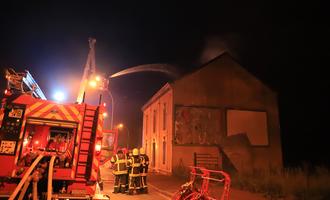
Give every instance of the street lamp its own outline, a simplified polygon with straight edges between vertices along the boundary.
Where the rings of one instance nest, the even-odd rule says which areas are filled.
[[[121,130],[121,129],[126,128],[127,130],[127,138],[126,147],[128,150],[129,138],[129,129],[121,123],[117,125],[117,128]]]

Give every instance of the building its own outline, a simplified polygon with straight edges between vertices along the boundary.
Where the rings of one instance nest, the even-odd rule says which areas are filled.
[[[282,167],[282,158],[277,96],[272,90],[238,64],[229,54],[225,53],[206,64],[197,70],[171,83],[167,83],[142,107],[143,115],[143,132],[142,143],[151,160],[150,168],[165,173],[171,173],[183,166],[202,165],[211,168],[240,171],[249,171],[253,169],[267,169],[271,167]]]

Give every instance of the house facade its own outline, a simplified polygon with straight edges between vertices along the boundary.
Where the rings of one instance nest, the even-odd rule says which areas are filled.
[[[243,68],[228,54],[223,54],[203,66],[198,70],[170,83],[165,84],[143,107],[143,132],[142,143],[150,159],[150,168],[163,173],[171,173],[182,166],[186,167],[195,165],[218,169],[233,170],[241,172],[256,169],[267,169],[271,167],[282,167],[282,158],[279,121],[277,99],[277,95],[263,83]]]

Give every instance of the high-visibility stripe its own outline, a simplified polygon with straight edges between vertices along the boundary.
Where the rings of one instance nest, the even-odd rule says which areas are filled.
[[[66,106],[64,107],[67,113],[72,117],[73,121],[77,121],[81,120],[79,119],[80,113],[78,112],[73,112],[71,108],[72,107],[74,106]]]
[[[32,116],[33,115],[48,105],[46,103],[38,102],[39,103],[38,106],[33,108],[33,111],[32,109],[28,109],[28,115]]]
[[[38,107],[42,105],[44,103],[40,102],[37,102],[32,105],[27,108],[29,109],[26,109],[26,113],[24,114],[28,114],[34,110]]]
[[[60,116],[60,115],[56,113],[51,113],[50,111],[50,113],[43,117],[44,118],[53,119],[62,120],[66,120],[64,119]]]
[[[43,108],[39,110],[39,111],[34,114],[33,113],[33,117],[38,117],[45,113],[45,112],[49,110],[55,106],[54,104],[49,104],[47,105]]]
[[[54,110],[56,109],[56,114],[57,114],[64,120],[69,121],[73,121],[68,119],[68,115],[66,115],[60,108],[61,105],[57,105],[55,109]]]
[[[129,177],[140,177],[140,174],[135,174],[131,173],[130,172]]]
[[[28,124],[35,124],[51,126],[56,126],[72,128],[77,128],[78,125],[76,123],[70,122],[57,121],[49,119],[42,119],[28,118],[27,121]]]
[[[69,109],[77,116],[78,116],[79,112],[76,107],[72,106],[68,106]]]
[[[113,171],[113,173],[114,175],[127,174],[127,170],[124,170],[120,171]]]

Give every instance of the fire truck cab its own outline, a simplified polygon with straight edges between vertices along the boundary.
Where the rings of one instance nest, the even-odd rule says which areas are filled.
[[[16,91],[6,90],[5,94],[1,101],[0,114],[0,197],[9,197],[9,199],[14,199],[18,197],[24,199],[28,197],[30,191],[30,195],[36,195],[40,198],[51,199],[92,199],[96,191],[97,187],[99,164],[102,143],[103,121],[103,113],[106,111],[103,105],[92,106],[84,103],[62,104],[52,101],[47,100],[36,93],[39,88],[34,84],[32,92]],[[36,170],[39,177],[37,181],[33,178]],[[33,192],[31,190],[32,186],[28,186],[28,182],[33,183]],[[34,189],[37,184],[37,190]]]

